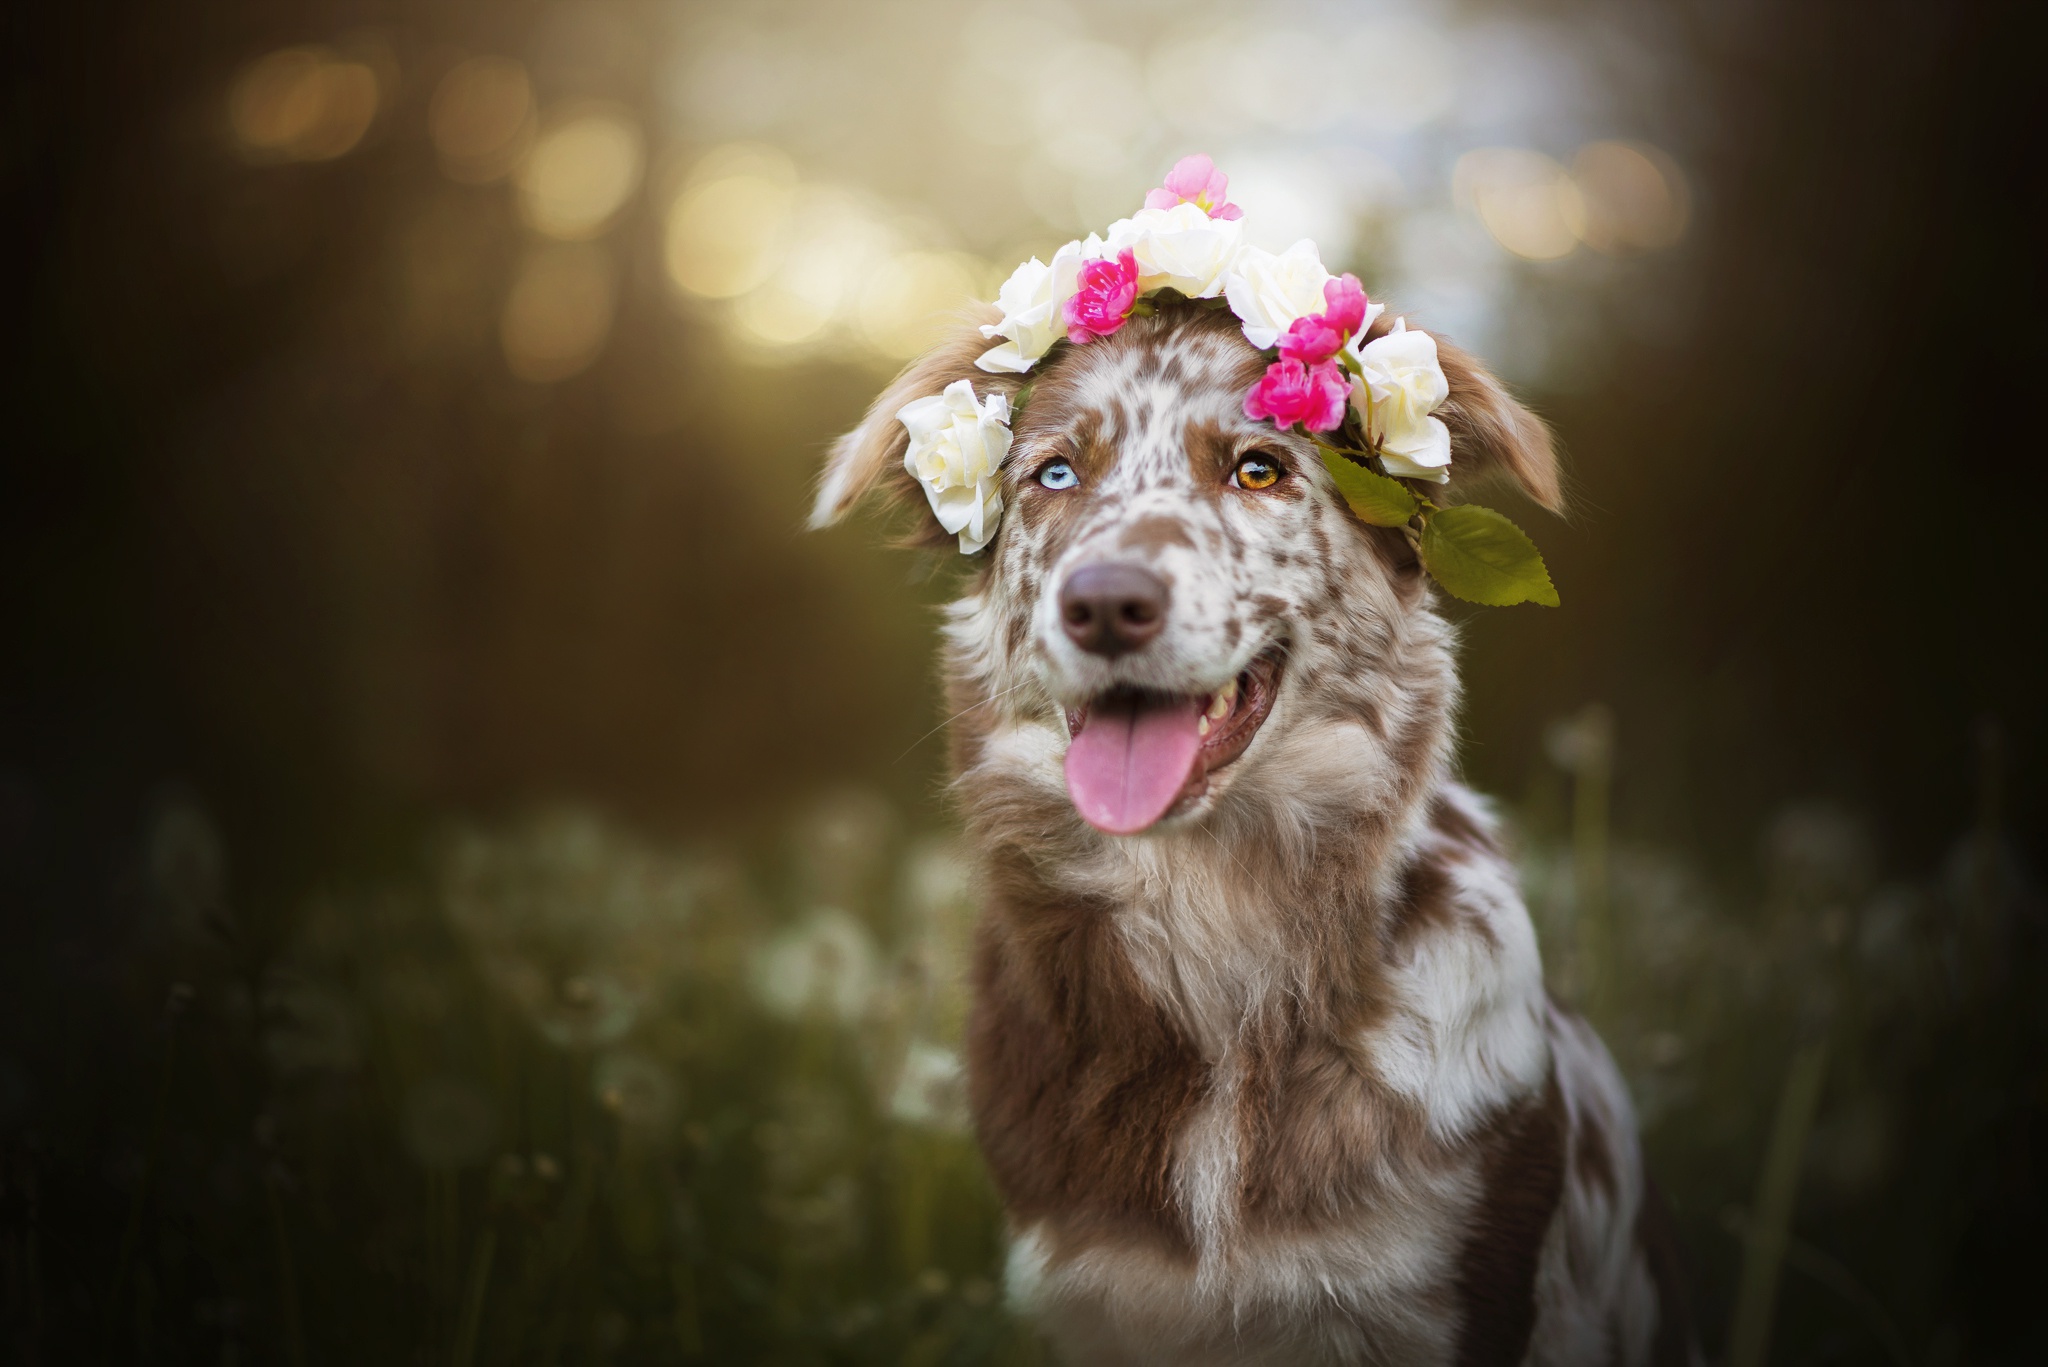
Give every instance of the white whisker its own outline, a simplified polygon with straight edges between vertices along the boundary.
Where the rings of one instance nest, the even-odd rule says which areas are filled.
[[[900,762],[920,745],[953,723],[976,709],[998,701],[1030,685],[1029,679],[1006,690],[978,701],[943,721],[922,735],[892,761],[892,765]]]

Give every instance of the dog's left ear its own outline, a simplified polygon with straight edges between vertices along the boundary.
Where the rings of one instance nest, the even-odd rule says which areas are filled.
[[[1549,429],[1536,415],[1513,398],[1504,387],[1476,358],[1438,337],[1438,359],[1449,389],[1447,401],[1434,412],[1447,426],[1451,435],[1453,483],[1461,487],[1502,477],[1513,481],[1534,501],[1553,513],[1563,514],[1565,506],[1560,467]]]
[[[832,443],[822,472],[809,523],[814,529],[834,524],[871,490],[880,487],[891,504],[923,500],[921,489],[902,465],[909,434],[896,415],[909,402],[941,393],[952,382],[969,377],[978,396],[1000,393],[1013,397],[1027,376],[982,371],[973,362],[994,344],[980,334],[979,325],[1000,317],[992,305],[976,304],[972,315],[960,320],[936,346],[905,369],[873,403],[858,426]],[[931,518],[920,523],[925,534],[912,539],[941,547],[954,540]]]

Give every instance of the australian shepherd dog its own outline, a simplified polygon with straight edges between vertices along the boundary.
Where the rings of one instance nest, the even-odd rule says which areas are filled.
[[[966,1054],[976,1132],[1010,1220],[1009,1295],[1073,1364],[1668,1364],[1695,1357],[1622,1078],[1595,1033],[1547,997],[1533,928],[1489,806],[1456,778],[1457,645],[1407,537],[1353,516],[1307,438],[1246,417],[1242,399],[1266,366],[1227,311],[1171,303],[1098,342],[1057,348],[1034,373],[1002,472],[1003,522],[944,621],[954,792],[977,859],[982,897]],[[875,487],[921,505],[897,409],[956,380],[1014,395],[1026,379],[974,367],[987,341],[969,324],[907,370],[829,455],[814,520],[828,523]],[[1554,511],[1562,497],[1549,434],[1475,359],[1443,345],[1454,484],[1505,478]]]

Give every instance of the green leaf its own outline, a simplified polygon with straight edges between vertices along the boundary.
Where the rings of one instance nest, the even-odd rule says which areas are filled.
[[[1353,512],[1362,520],[1373,525],[1387,527],[1405,527],[1415,514],[1418,506],[1412,494],[1396,480],[1374,472],[1323,445],[1322,459],[1333,480]]]
[[[1010,399],[1010,409],[1012,423],[1019,416],[1035,389],[1035,382],[1024,384]]]
[[[1482,506],[1462,505],[1443,509],[1429,517],[1421,536],[1420,553],[1425,569],[1449,592],[1460,599],[1491,606],[1506,606],[1526,601],[1556,607],[1560,601],[1539,551],[1526,535],[1507,518]]]

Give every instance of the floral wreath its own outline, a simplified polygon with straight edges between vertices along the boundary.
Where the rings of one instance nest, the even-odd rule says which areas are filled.
[[[1277,254],[1241,241],[1241,208],[1227,201],[1228,181],[1208,155],[1184,157],[1134,215],[1058,250],[1049,264],[1033,258],[1019,266],[997,293],[1001,321],[981,327],[984,337],[1004,339],[977,358],[977,368],[994,373],[1027,373],[1058,344],[1085,345],[1115,333],[1132,317],[1153,314],[1156,299],[1173,296],[1231,310],[1252,346],[1275,357],[1242,402],[1247,416],[1307,433],[1352,512],[1370,525],[1404,529],[1425,570],[1455,597],[1487,605],[1559,601],[1539,551],[1519,528],[1494,510],[1467,504],[1440,506],[1409,482],[1447,483],[1452,459],[1449,429],[1434,413],[1449,395],[1434,337],[1397,319],[1391,330],[1365,340],[1384,307],[1368,298],[1355,275],[1332,276],[1306,238]],[[898,411],[910,438],[904,466],[924,489],[936,518],[967,554],[979,553],[993,539],[1003,511],[998,474],[1010,445],[1010,422],[1029,397],[1029,384],[1012,401],[999,392],[977,400],[971,381],[963,379]],[[1344,429],[1355,410],[1362,447],[1336,445],[1321,436]]]

